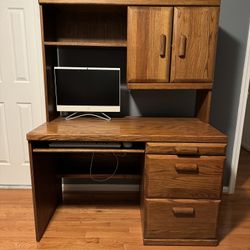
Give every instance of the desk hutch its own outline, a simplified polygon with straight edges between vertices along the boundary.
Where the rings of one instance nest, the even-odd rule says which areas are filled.
[[[226,144],[228,138],[209,124],[209,118],[214,72],[218,27],[220,0],[39,0],[40,6],[44,67],[47,122],[27,134],[29,146],[36,234],[36,240],[40,240],[58,204],[63,201],[62,178],[88,178],[89,160],[92,153],[96,155],[96,160],[102,167],[95,173],[96,177],[105,176],[110,166],[106,159],[110,153],[127,153],[120,161],[118,170],[114,178],[121,179],[136,180],[140,186],[140,202],[144,244],[153,245],[218,245],[217,232],[217,224],[221,195]],[[195,116],[188,118],[164,118],[134,117],[114,118],[110,122],[87,118],[66,121],[56,110],[53,70],[55,66],[120,67],[122,74],[122,81],[130,91],[153,90],[163,91],[180,90],[196,90]],[[90,142],[132,142],[133,147],[116,149],[104,148],[51,148],[49,143],[58,141],[75,142],[85,141]],[[75,62],[74,58],[78,53],[85,55]]]

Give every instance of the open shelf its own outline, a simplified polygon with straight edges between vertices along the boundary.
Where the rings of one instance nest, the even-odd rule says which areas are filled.
[[[90,40],[84,39],[86,40],[71,40],[63,39],[65,40],[55,41],[46,41],[43,43],[47,46],[80,46],[99,47],[127,47],[127,41],[125,40],[106,40],[100,39]]]
[[[76,5],[72,6],[64,5],[48,5],[43,7],[44,33],[44,44],[48,46],[71,46],[116,47],[127,47],[127,11],[125,6],[102,6],[102,7],[87,5]]]

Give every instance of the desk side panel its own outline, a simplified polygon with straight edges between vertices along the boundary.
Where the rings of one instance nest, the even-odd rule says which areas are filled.
[[[33,204],[36,235],[36,240],[39,242],[58,204],[61,200],[62,194],[62,188],[61,179],[56,178],[56,160],[53,155],[49,156],[44,154],[34,153],[33,150],[32,144],[33,143],[29,142],[30,166],[32,186]]]

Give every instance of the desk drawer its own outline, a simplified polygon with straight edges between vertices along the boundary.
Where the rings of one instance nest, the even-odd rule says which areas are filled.
[[[151,239],[211,239],[216,238],[216,227],[220,201],[214,200],[181,200],[159,199],[146,199],[145,204],[145,211],[144,238]]]
[[[220,200],[224,161],[225,157],[221,156],[203,156],[195,158],[196,157],[179,157],[175,155],[156,155],[146,154],[145,171],[145,194],[147,198],[195,198],[216,199]]]
[[[168,154],[173,155],[171,154],[178,155],[225,155],[226,145],[227,144],[213,143],[147,143],[146,146],[146,153],[157,154]]]

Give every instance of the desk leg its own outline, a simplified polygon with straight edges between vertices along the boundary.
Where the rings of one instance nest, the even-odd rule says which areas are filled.
[[[61,178],[57,178],[56,173],[56,159],[53,154],[35,153],[33,152],[32,143],[29,143],[30,165],[32,185],[33,202],[34,212],[35,225],[36,235],[36,240],[39,242],[58,204],[62,199],[62,187]]]

